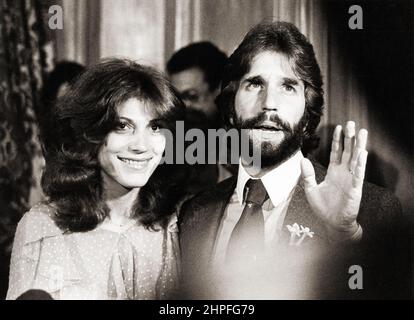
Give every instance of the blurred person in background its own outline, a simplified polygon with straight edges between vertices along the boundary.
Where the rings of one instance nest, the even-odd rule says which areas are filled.
[[[42,137],[42,141],[47,141],[48,134],[53,135],[52,128],[50,128],[51,115],[55,106],[57,99],[65,94],[71,85],[81,74],[85,70],[85,66],[73,61],[62,61],[57,63],[52,71],[48,75],[43,86],[41,96],[41,102],[40,108],[37,113],[38,115],[38,120]]]
[[[189,109],[198,111],[196,114],[200,115],[200,121],[203,114],[209,122],[207,127],[212,128],[221,128],[218,110],[215,103],[215,100],[220,91],[220,87],[223,74],[227,59],[226,54],[210,42],[200,42],[192,43],[174,53],[169,60],[166,68],[171,82],[178,92],[182,100]]]
[[[220,91],[220,87],[224,70],[227,60],[227,55],[211,42],[204,41],[190,44],[180,49],[172,55],[167,64],[166,69],[172,84],[178,92],[181,98],[187,107],[186,116],[186,129],[196,128],[200,129],[207,135],[207,129],[218,129],[223,127],[223,123],[215,103],[215,100]],[[237,172],[237,165],[225,164],[196,164],[192,166],[192,171],[187,188],[189,193],[197,193],[231,176]],[[210,150],[206,150],[206,156]],[[216,154],[219,154],[217,149]]]

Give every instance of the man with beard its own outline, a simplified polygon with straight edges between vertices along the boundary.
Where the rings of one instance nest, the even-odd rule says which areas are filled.
[[[360,259],[359,247],[368,246],[392,233],[393,219],[400,211],[398,201],[388,192],[363,181],[367,156],[367,130],[361,129],[356,136],[354,122],[348,121],[344,130],[338,125],[334,131],[330,161],[327,171],[320,165],[307,159],[303,155],[317,145],[316,131],[323,109],[323,95],[321,74],[312,46],[296,27],[287,22],[258,24],[246,36],[230,58],[217,103],[229,127],[247,130],[250,151],[259,150],[260,162],[241,153],[238,176],[224,181],[214,188],[192,199],[183,206],[179,218],[180,240],[182,252],[183,296],[193,298],[230,298],[237,299],[342,297],[343,291],[350,290],[348,269],[351,265],[366,262]]]

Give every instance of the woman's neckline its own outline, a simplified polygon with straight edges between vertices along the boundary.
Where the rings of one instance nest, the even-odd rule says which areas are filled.
[[[122,233],[129,229],[135,225],[137,225],[137,221],[134,219],[129,219],[126,223],[120,224],[118,224],[114,222],[109,218],[111,217],[107,217],[100,225],[98,228],[118,233]]]

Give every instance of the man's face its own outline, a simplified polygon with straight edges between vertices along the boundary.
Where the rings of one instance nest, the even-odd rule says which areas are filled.
[[[177,73],[171,74],[170,79],[173,85],[179,93],[181,98],[187,107],[195,109],[202,112],[210,117],[216,114],[217,110],[214,101],[218,93],[218,90],[210,91],[209,84],[206,82],[204,73],[199,68],[195,67]]]
[[[274,166],[287,159],[301,146],[305,121],[304,113],[305,109],[304,83],[294,73],[286,57],[273,51],[264,51],[257,54],[252,61],[250,71],[242,77],[235,99],[236,126],[245,129],[249,129],[249,140],[253,148],[260,148],[262,159],[262,167],[269,167]]]

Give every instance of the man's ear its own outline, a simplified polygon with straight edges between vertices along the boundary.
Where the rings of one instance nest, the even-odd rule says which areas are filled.
[[[220,94],[221,90],[221,86],[220,84],[217,88],[212,91],[210,91],[214,97],[216,97]]]

